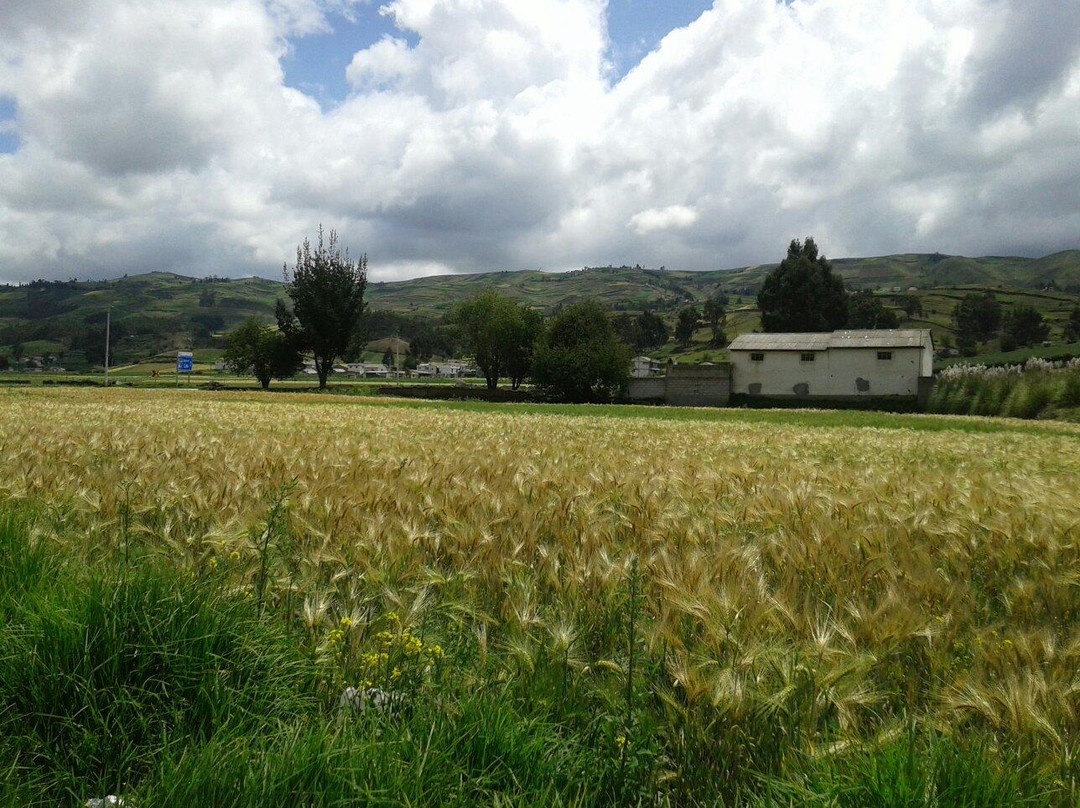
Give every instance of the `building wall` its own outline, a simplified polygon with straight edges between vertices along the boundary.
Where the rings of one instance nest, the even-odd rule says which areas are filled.
[[[670,366],[666,377],[666,404],[678,406],[725,406],[729,403],[731,392],[731,367],[728,363],[715,365],[687,366],[674,365]]]
[[[761,362],[751,362],[750,351],[732,351],[733,393],[774,397],[846,397],[917,396],[924,363],[925,348],[833,348],[815,352],[814,362],[803,362],[799,351],[762,351],[766,358]],[[878,360],[878,350],[892,351],[892,360]]]
[[[920,377],[927,378],[933,377],[934,346],[931,333],[927,331],[924,338],[923,347],[921,358]]]
[[[630,378],[627,394],[627,398],[632,401],[659,401],[665,399],[666,391],[666,378],[661,376],[648,378]]]
[[[731,365],[724,364],[698,366],[670,365],[666,376],[630,379],[626,397],[630,401],[662,401],[667,404],[678,406],[725,406],[730,402],[731,388]]]

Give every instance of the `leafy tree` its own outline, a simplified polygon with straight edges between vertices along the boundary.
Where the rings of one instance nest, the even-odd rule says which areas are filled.
[[[216,293],[212,288],[204,288],[200,294],[198,304],[199,307],[212,307],[215,305]]]
[[[693,306],[689,306],[684,308],[679,312],[675,329],[675,337],[679,344],[685,347],[690,344],[695,330],[697,326],[700,316],[697,308]]]
[[[923,316],[923,308],[920,299],[915,295],[909,294],[899,297],[896,301],[908,319]]]
[[[1074,308],[1064,326],[1064,338],[1066,342],[1075,342],[1080,341],[1080,302]]]
[[[325,388],[334,361],[347,351],[352,336],[359,327],[364,310],[364,296],[367,280],[367,258],[364,254],[355,262],[350,259],[347,249],[343,255],[338,246],[336,231],[330,230],[327,243],[320,225],[317,244],[313,247],[307,238],[297,250],[296,264],[291,274],[286,266],[284,273],[293,307],[292,313],[279,311],[279,326],[289,323],[295,316],[295,323],[282,330],[296,333],[299,344],[313,354],[320,388]]]
[[[425,362],[430,360],[440,345],[441,338],[433,327],[428,324],[416,329],[409,340],[409,354],[419,362]]]
[[[10,365],[10,361],[6,354],[0,354],[0,371],[5,371],[9,369]]]
[[[392,350],[388,347],[384,353],[382,359],[382,364],[386,366],[388,369],[394,367],[394,356]]]
[[[848,302],[848,327],[855,329],[893,329],[899,327],[899,318],[893,310],[885,306],[879,297],[869,290],[863,290],[850,294]]]
[[[1002,350],[1012,350],[1018,347],[1030,346],[1048,339],[1049,333],[1049,325],[1045,323],[1042,314],[1029,305],[1019,304],[1006,314],[1003,319],[1002,340]]]
[[[496,389],[500,376],[511,375],[515,390],[527,373],[532,345],[539,331],[538,317],[508,297],[493,290],[484,290],[457,306],[452,313],[452,320],[460,327],[468,349],[485,377],[488,389]]]
[[[666,344],[670,336],[669,329],[661,316],[651,311],[643,311],[637,319],[637,343],[635,347],[639,350],[647,351],[659,348]]]
[[[543,330],[543,319],[539,311],[520,305],[516,316],[510,322],[504,365],[506,375],[510,378],[512,389],[518,390],[527,376],[531,375],[536,343]]]
[[[721,347],[726,344],[727,338],[724,330],[727,314],[726,307],[729,301],[728,296],[718,291],[707,299],[703,308],[703,315],[712,332],[712,344]]]
[[[826,332],[843,328],[847,321],[847,297],[842,279],[833,273],[830,264],[823,255],[819,255],[817,245],[811,237],[804,241],[794,240],[790,243],[787,256],[774,271],[767,276],[757,297],[763,328],[766,332]]]
[[[964,296],[954,308],[953,317],[956,329],[958,346],[964,352],[964,346],[971,346],[977,342],[984,342],[994,337],[1001,328],[1002,312],[1000,303],[991,291],[983,293],[970,293]]]
[[[198,344],[205,344],[212,343],[215,334],[220,332],[226,327],[226,321],[221,315],[205,312],[192,314],[190,318],[192,323],[194,340]]]
[[[622,341],[636,350],[638,350],[638,318],[628,313],[621,313],[616,315],[612,319],[612,324],[617,334]]]
[[[289,336],[263,323],[255,316],[243,322],[227,336],[227,347],[223,358],[226,364],[233,372],[240,373],[252,372],[264,390],[268,389],[272,378],[284,379],[295,374],[302,364],[300,353]]]
[[[618,338],[608,312],[596,301],[583,301],[569,306],[555,315],[537,343],[533,365],[533,378],[540,391],[549,398],[573,402],[609,402],[624,390],[629,380],[631,349]]]
[[[636,316],[624,313],[614,317],[613,324],[620,338],[636,352],[640,353],[649,351],[663,346],[668,341],[670,334],[667,326],[661,316],[647,310]]]

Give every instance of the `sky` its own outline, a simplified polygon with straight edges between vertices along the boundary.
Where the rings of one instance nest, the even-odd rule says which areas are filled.
[[[1080,246],[1080,2],[1065,0],[290,0],[0,0],[0,283],[43,278],[100,278],[157,270],[199,275],[278,277],[299,243],[323,225],[355,254],[367,252],[371,280],[398,280],[426,274],[633,264],[694,271],[779,261],[792,238],[812,235],[830,257],[916,252],[1037,255]]]

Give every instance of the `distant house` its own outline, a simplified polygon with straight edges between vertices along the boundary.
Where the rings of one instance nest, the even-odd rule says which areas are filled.
[[[663,375],[665,371],[665,365],[658,360],[654,360],[646,356],[638,356],[633,358],[631,369],[631,378],[646,378]]]
[[[360,378],[387,378],[390,374],[390,370],[385,364],[379,363],[350,363],[345,366],[345,370],[351,377]]]
[[[866,398],[917,398],[928,386],[932,374],[934,347],[930,330],[849,330],[830,333],[757,333],[740,335],[730,345],[733,394],[774,398],[800,398],[836,400]]]
[[[418,364],[414,372],[417,377],[438,378],[455,378],[472,377],[478,375],[478,371],[475,367],[469,366],[457,361],[448,361],[446,362],[427,362]]]

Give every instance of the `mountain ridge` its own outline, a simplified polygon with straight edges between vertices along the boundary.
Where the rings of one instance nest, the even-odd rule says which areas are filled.
[[[232,328],[247,316],[259,316],[271,321],[276,299],[285,295],[284,281],[256,276],[232,279],[190,277],[171,272],[154,271],[101,281],[36,281],[16,286],[0,286],[0,352],[11,352],[15,345],[36,341],[40,353],[68,353],[85,349],[88,358],[102,342],[106,310],[110,311],[118,354],[138,357],[181,346],[215,345],[213,335]],[[670,318],[684,305],[699,303],[718,289],[745,308],[753,305],[753,296],[775,263],[701,272],[637,266],[590,267],[558,273],[535,270],[507,270],[483,273],[438,275],[400,281],[369,282],[366,298],[372,313],[391,313],[424,320],[437,320],[449,313],[454,304],[483,289],[496,289],[521,302],[547,312],[582,299],[594,299],[619,311],[655,310]],[[1044,290],[1049,287],[1069,292],[1056,305],[1060,308],[1080,292],[1080,248],[1035,258],[992,256],[977,258],[930,253],[832,259],[833,267],[850,289],[871,289],[891,296],[910,293],[941,298],[935,305],[940,309],[965,288]],[[392,335],[372,332],[372,339]]]

